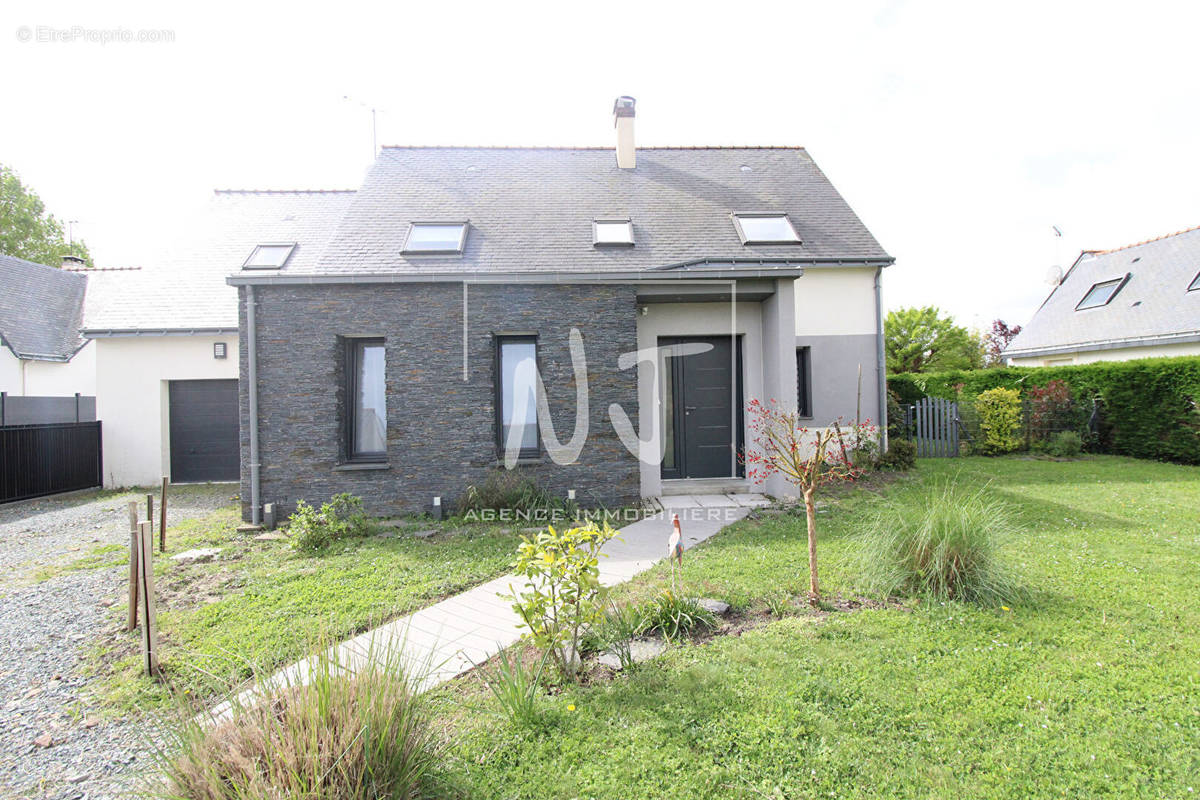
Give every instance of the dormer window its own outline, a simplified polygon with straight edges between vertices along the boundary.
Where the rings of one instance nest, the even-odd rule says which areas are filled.
[[[598,247],[613,246],[634,246],[632,222],[628,219],[595,219],[593,223],[594,246]]]
[[[1197,273],[1188,287],[1188,291],[1195,291],[1200,290],[1200,273]]]
[[[468,222],[413,222],[403,247],[403,252],[407,254],[461,254],[465,246]]]
[[[738,233],[744,245],[775,244],[800,244],[800,239],[787,215],[777,214],[734,214],[733,219]]]
[[[1105,306],[1110,302],[1129,280],[1131,275],[1127,274],[1123,277],[1094,284],[1088,291],[1076,307],[1076,310],[1083,310]]]
[[[260,244],[255,247],[243,265],[243,269],[280,269],[285,265],[296,247],[295,242],[286,244]]]

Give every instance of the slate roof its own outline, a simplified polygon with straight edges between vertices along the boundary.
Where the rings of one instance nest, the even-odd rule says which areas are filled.
[[[0,254],[0,339],[18,358],[35,360],[68,361],[83,344],[78,333],[87,282],[84,275]]]
[[[1085,251],[1004,353],[1009,357],[1023,357],[1142,344],[1200,340],[1200,290],[1188,292],[1188,286],[1200,271],[1200,227],[1148,241],[1107,251]],[[1129,281],[1107,305],[1079,311],[1074,309],[1094,284],[1123,277],[1129,273]]]
[[[106,272],[93,275],[84,312],[84,331],[91,335],[126,332],[236,330],[238,326],[237,289],[226,284],[226,277],[239,270],[257,243],[297,243],[288,263],[310,269],[354,195],[353,191],[220,190],[215,193],[205,213],[190,221],[177,244],[139,270]]]
[[[613,148],[520,148],[384,147],[320,258],[294,262],[275,274],[241,272],[235,279],[245,282],[283,277],[441,274],[445,273],[620,272],[662,269],[697,260],[762,259],[800,263],[826,262],[891,263],[889,257],[803,148],[639,148],[636,170],[618,169]],[[466,249],[462,255],[403,255],[401,251],[411,222],[470,221]],[[798,245],[743,246],[736,232],[731,213],[788,213],[803,243]],[[636,242],[633,248],[594,248],[592,224],[593,218],[631,218]]]

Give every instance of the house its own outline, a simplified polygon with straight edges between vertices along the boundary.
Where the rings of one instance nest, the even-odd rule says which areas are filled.
[[[1195,228],[1113,250],[1083,251],[1032,318],[1003,353],[1010,364],[1021,366],[1045,366],[1200,354],[1200,228]]]
[[[893,262],[802,147],[635,147],[633,98],[620,98],[614,108],[617,148],[384,147],[322,251],[305,254],[285,236],[266,237],[227,254],[240,309],[243,514],[257,522],[265,502],[287,511],[301,498],[315,503],[341,491],[361,496],[374,514],[429,510],[437,497],[451,505],[492,470],[514,467],[557,495],[612,507],[663,494],[748,488],[738,454],[752,443],[743,409],[750,398],[772,399],[821,427],[855,415],[862,366],[862,416],[880,421],[885,410],[879,286],[882,269]],[[774,481],[766,490],[783,495],[787,486]]]
[[[94,351],[80,335],[79,331],[88,279],[85,275],[0,254],[0,391],[12,397],[71,397],[76,394],[93,395],[95,390]]]
[[[175,483],[239,480],[239,354],[237,293],[224,279],[243,262],[258,241],[285,240],[294,244],[294,264],[303,265],[322,250],[333,222],[339,219],[353,193],[317,191],[217,191],[203,216],[188,220],[187,229],[162,256],[139,269],[120,269],[90,274],[81,333],[94,352],[97,415],[104,425],[103,449],[105,487],[154,485],[165,475]]]

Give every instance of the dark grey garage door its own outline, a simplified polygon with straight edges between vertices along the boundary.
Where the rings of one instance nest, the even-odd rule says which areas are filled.
[[[238,380],[186,380],[169,382],[169,407],[171,480],[176,483],[206,481],[233,481],[239,478],[239,439]]]

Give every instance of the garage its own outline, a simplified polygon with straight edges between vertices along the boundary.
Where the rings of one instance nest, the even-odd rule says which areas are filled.
[[[236,481],[239,477],[239,439],[238,380],[180,380],[169,382],[170,469],[172,482]]]

